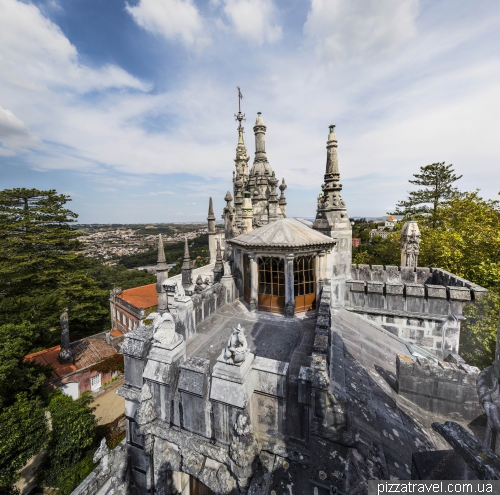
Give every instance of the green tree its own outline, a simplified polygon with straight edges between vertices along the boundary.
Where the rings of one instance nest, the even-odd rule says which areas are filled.
[[[500,283],[500,201],[482,199],[477,192],[470,192],[459,196],[455,196],[441,206],[439,214],[439,224],[437,228],[433,228],[431,219],[422,219],[419,223],[421,234],[419,265],[440,267],[486,288],[498,288]]]
[[[69,225],[76,221],[77,215],[65,207],[70,198],[53,190],[42,191],[35,189],[18,188],[0,191],[0,311],[6,321],[15,323],[21,320],[33,322],[41,328],[57,327],[60,314],[65,307],[69,308],[70,324],[100,326],[108,315],[101,301],[108,296],[88,274],[91,268],[90,262],[76,251],[82,247],[77,239],[78,232]]]
[[[492,289],[473,303],[468,303],[464,309],[464,315],[467,319],[461,324],[460,354],[466,362],[482,369],[492,364],[494,358],[499,320],[500,304],[500,294],[497,289]]]
[[[12,486],[19,478],[19,471],[29,459],[38,453],[46,444],[49,432],[43,404],[39,398],[31,399],[25,394],[19,394],[16,401],[10,406],[0,411],[0,494],[14,494],[19,492]]]
[[[57,486],[58,479],[66,469],[82,460],[95,442],[97,422],[94,414],[95,408],[89,406],[93,399],[90,393],[85,393],[79,398],[75,400],[57,390],[52,394],[48,408],[51,417],[52,431],[43,461],[39,469],[39,479],[49,486]]]
[[[438,215],[440,207],[445,204],[459,192],[452,184],[463,177],[455,175],[452,165],[447,165],[443,162],[441,163],[435,163],[420,167],[420,174],[413,174],[415,180],[409,180],[410,183],[424,188],[409,192],[408,200],[399,201],[393,214],[402,215],[413,214],[429,217],[432,228],[436,228],[439,220]]]
[[[14,402],[16,395],[21,392],[26,392],[29,397],[43,394],[45,379],[52,374],[51,368],[38,365],[32,361],[24,361],[24,356],[29,353],[37,342],[41,342],[44,338],[39,333],[35,325],[24,322],[18,325],[8,324],[0,326],[0,410]]]

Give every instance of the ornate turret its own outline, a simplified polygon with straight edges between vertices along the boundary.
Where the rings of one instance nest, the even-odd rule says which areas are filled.
[[[352,227],[349,220],[345,203],[342,198],[340,192],[343,186],[339,183],[340,177],[337,150],[337,141],[334,125],[330,125],[327,146],[327,160],[322,191],[318,197],[317,214],[312,228],[335,239],[337,243],[333,250],[333,263],[332,272],[327,275],[327,279],[331,277],[332,297],[333,306],[343,304],[345,281],[350,278],[352,254]]]
[[[210,263],[213,263],[215,261],[216,251],[215,234],[216,236],[215,221],[215,217],[214,213],[212,197],[210,197],[209,200],[208,218],[207,216],[208,227],[207,231],[208,235],[209,253],[210,259]]]
[[[191,260],[189,250],[187,236],[185,239],[185,245],[183,261],[182,268],[181,267],[182,275],[182,284],[184,287],[192,285],[192,276],[193,264]]]
[[[158,296],[158,303],[157,307],[158,313],[162,314],[164,312],[168,309],[168,295],[163,284],[168,278],[168,267],[166,262],[163,243],[161,234],[159,234],[158,245],[158,255],[156,269],[156,276],[157,278],[156,289]]]
[[[410,267],[417,267],[418,263],[419,247],[421,234],[417,222],[409,215],[407,220],[404,225],[401,232],[401,266]]]

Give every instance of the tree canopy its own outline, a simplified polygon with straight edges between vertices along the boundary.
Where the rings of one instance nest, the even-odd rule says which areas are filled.
[[[415,180],[409,180],[410,183],[419,186],[423,186],[423,188],[408,193],[408,199],[398,202],[395,210],[393,214],[401,215],[414,214],[422,216],[425,215],[430,218],[430,224],[434,229],[438,224],[438,214],[440,206],[447,202],[459,192],[452,184],[462,177],[455,174],[451,164],[447,165],[439,162],[420,167],[420,174],[413,174]]]

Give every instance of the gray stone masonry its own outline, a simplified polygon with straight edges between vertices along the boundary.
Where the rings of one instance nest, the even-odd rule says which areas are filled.
[[[435,430],[444,437],[449,444],[453,447],[456,452],[460,454],[469,467],[473,470],[479,479],[484,480],[500,480],[500,457],[476,439],[464,428],[458,424],[451,421],[442,424],[437,422],[432,425]]]
[[[482,410],[478,400],[476,389],[476,382],[479,372],[478,368],[466,365],[465,363],[455,364],[451,362],[440,361],[436,363],[422,357],[413,358],[405,355],[398,355],[396,362],[396,390],[401,396],[405,397],[423,409],[436,414],[458,420],[472,421],[482,414]]]
[[[423,267],[404,267],[360,264],[351,266],[352,279],[346,281],[345,305],[347,309],[360,313],[392,333],[410,342],[433,350],[438,356],[443,357],[450,353],[459,353],[460,321],[464,319],[462,315],[463,305],[486,293],[486,289],[439,269]]]

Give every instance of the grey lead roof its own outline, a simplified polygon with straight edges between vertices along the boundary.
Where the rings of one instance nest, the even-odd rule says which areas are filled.
[[[291,248],[324,247],[332,247],[336,244],[333,239],[305,225],[301,222],[293,218],[286,218],[268,224],[262,227],[255,229],[248,233],[242,234],[227,242],[245,247]]]

